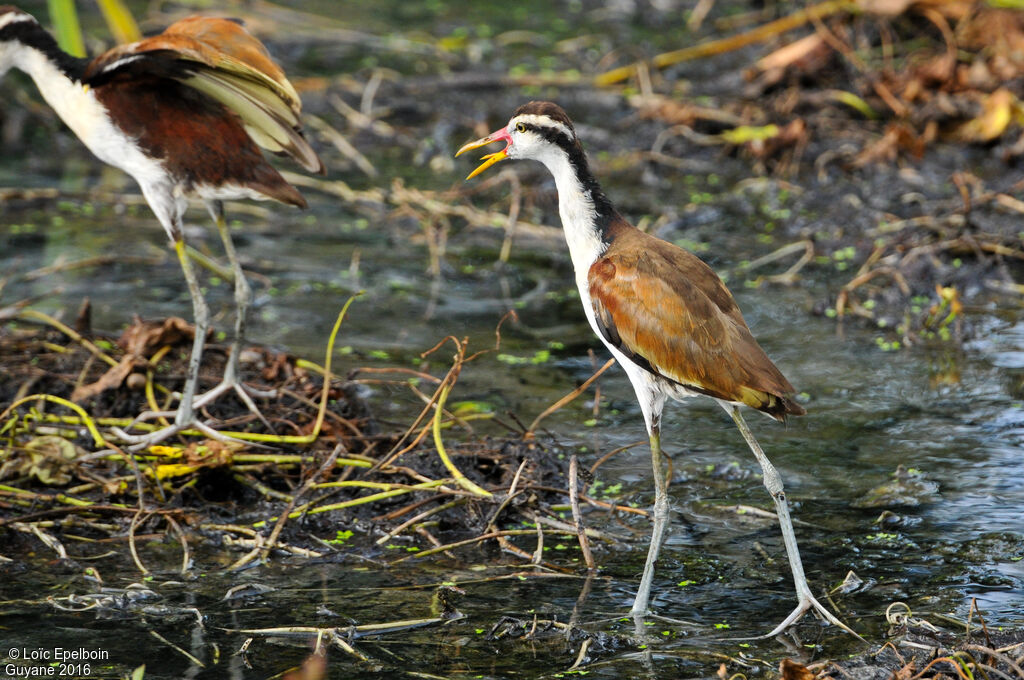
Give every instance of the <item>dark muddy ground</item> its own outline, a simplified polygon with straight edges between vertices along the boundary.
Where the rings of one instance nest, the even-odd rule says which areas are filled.
[[[127,474],[123,449],[98,447],[82,419],[55,405],[31,399],[0,417],[9,452],[0,471],[0,528],[6,537],[2,570],[17,580],[38,561],[39,539],[59,557],[50,567],[55,586],[70,577],[79,595],[48,600],[60,610],[87,610],[102,618],[143,617],[159,630],[196,616],[220,618],[205,608],[174,606],[172,565],[178,552],[183,576],[196,564],[227,566],[229,573],[251,574],[250,566],[355,564],[390,570],[400,584],[407,560],[424,565],[433,551],[451,570],[464,571],[479,559],[488,563],[483,582],[499,584],[505,579],[579,578],[583,570],[581,555],[542,556],[543,541],[575,542],[564,450],[549,440],[513,431],[483,440],[463,437],[445,447],[453,462],[476,484],[495,493],[492,499],[469,494],[449,475],[429,437],[416,441],[378,423],[371,403],[360,396],[360,369],[332,379],[325,392],[320,367],[284,354],[251,347],[246,354],[244,378],[255,386],[277,390],[282,398],[259,402],[263,414],[274,427],[270,432],[238,399],[223,398],[205,414],[223,431],[269,435],[271,448],[187,439],[153,447],[135,458],[136,474]],[[135,322],[119,340],[91,332],[80,313],[74,340],[60,331],[20,324],[0,332],[0,362],[7,369],[0,384],[4,402],[22,400],[28,392],[69,399],[75,389],[92,394],[77,400],[102,433],[145,409],[144,386],[148,378],[169,389],[180,388],[190,346],[189,326],[177,318],[160,323]],[[905,605],[888,609],[881,640],[840,661],[825,654],[812,663],[795,636],[784,645],[797,645],[779,669],[782,678],[959,678],[966,667],[990,673],[990,677],[1017,677],[1024,652],[1021,631],[988,630],[980,613],[965,631],[917,618]],[[447,581],[431,586],[431,568],[412,580],[428,579],[404,610],[409,619],[368,624],[365,616],[340,629],[324,606],[305,626],[251,628],[255,667],[267,664],[258,648],[318,634],[347,652],[368,678],[407,668],[382,659],[375,642],[458,622],[466,591]],[[531,645],[565,668],[575,658],[596,672],[614,660],[636,659],[640,668],[662,665],[649,657],[643,636],[625,626],[576,619],[571,617],[476,616],[487,646]],[[600,560],[624,538],[608,519],[644,516],[645,510],[604,500],[584,469],[580,495]],[[109,589],[91,563],[102,564],[102,572],[155,568],[161,596],[141,586]],[[272,597],[274,577],[265,571],[255,579],[244,577],[223,596],[234,607]],[[738,672],[770,671],[763,660],[721,656],[719,678]],[[226,348],[213,343],[202,371],[205,388],[218,382]],[[318,401],[326,394],[327,409],[319,435],[301,447],[272,439],[283,434],[308,435],[316,426]],[[96,360],[98,351],[137,369],[119,384],[104,383],[104,375],[119,370]],[[322,677],[330,666],[317,653],[302,661],[308,678]],[[171,348],[155,366],[122,350]],[[688,664],[709,664],[716,654],[694,650]],[[19,608],[38,606],[27,593],[17,599]],[[600,579],[616,575],[618,567],[602,565]],[[457,581],[467,589],[476,581],[466,573]],[[584,585],[576,607],[585,602],[590,585]],[[128,560],[126,543],[142,554]],[[814,623],[799,628],[813,639]],[[686,573],[701,579],[698,563]],[[293,646],[285,657],[302,659]],[[408,541],[410,524],[419,535]],[[444,424],[459,426],[455,415]]]

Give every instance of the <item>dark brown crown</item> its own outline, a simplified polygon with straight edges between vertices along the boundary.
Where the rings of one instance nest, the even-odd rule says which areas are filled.
[[[512,117],[522,114],[529,114],[546,116],[569,127],[575,133],[574,127],[572,121],[563,109],[558,105],[552,102],[546,101],[531,101],[521,106],[514,112]]]

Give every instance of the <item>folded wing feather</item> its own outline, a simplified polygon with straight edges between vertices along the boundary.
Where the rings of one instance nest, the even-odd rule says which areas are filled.
[[[324,166],[302,134],[300,122],[301,102],[295,90],[261,43],[236,22],[219,18],[189,17],[173,24],[162,34],[110,50],[93,61],[87,70],[84,83],[96,86],[119,77],[169,77],[184,83],[217,100],[240,117],[248,133],[258,145],[272,152],[290,156],[309,172],[324,173]]]
[[[589,269],[589,291],[599,329],[606,340],[647,371],[692,390],[726,401],[740,402],[778,419],[805,412],[792,398],[793,388],[753,338],[730,294],[715,273],[694,255],[633,229],[621,241],[638,241],[625,248],[614,246]]]

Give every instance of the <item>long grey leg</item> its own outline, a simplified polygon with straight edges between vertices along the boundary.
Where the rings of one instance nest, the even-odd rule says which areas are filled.
[[[647,613],[650,592],[653,580],[655,566],[664,537],[669,517],[668,488],[668,480],[660,443],[660,413],[650,427],[650,443],[655,490],[653,526],[650,545],[640,585],[630,613],[637,615],[643,615]]]
[[[195,410],[206,400],[206,395],[199,398],[195,397],[205,340],[209,327],[209,311],[200,287],[199,281],[185,245],[181,224],[180,215],[172,216],[172,209],[164,211],[156,209],[164,205],[160,200],[163,196],[162,192],[147,191],[147,186],[143,185],[143,191],[171,239],[186,281],[193,307],[195,335],[191,354],[189,360],[185,383],[173,424],[145,435],[133,435],[118,428],[111,428],[118,437],[130,445],[130,450],[138,450],[158,443],[186,429],[193,428],[212,438],[227,442],[237,441],[218,432],[195,418]],[[158,412],[146,412],[139,415],[135,422],[143,421],[170,414]]]
[[[234,299],[236,307],[235,327],[224,375],[220,384],[197,399],[195,406],[199,407],[211,402],[230,389],[234,389],[239,397],[252,413],[256,414],[268,429],[274,431],[272,427],[254,403],[250,395],[261,397],[272,397],[276,393],[259,391],[243,386],[240,380],[239,361],[245,331],[247,311],[252,301],[252,291],[245,276],[235,249],[225,217],[222,200],[207,201],[207,206],[217,228],[230,263],[234,280]]]
[[[191,425],[194,420],[194,411],[193,404],[205,340],[209,326],[209,312],[194,269],[186,251],[183,238],[179,235],[174,242],[174,247],[185,277],[192,302],[194,319],[195,335],[184,388],[175,419],[176,425],[181,428]]]
[[[832,624],[836,625],[859,639],[863,639],[816,600],[812,594],[805,575],[785,494],[781,477],[763,451],[740,414],[738,406],[730,405],[727,410],[762,468],[764,485],[773,499],[783,536],[784,542],[798,597],[798,605],[786,619],[773,630],[762,637],[771,637],[781,632],[798,621],[808,611],[813,608]]]
[[[224,381],[235,383],[239,375],[238,366],[240,353],[245,331],[247,311],[252,301],[252,290],[245,277],[230,234],[230,230],[226,222],[222,201],[208,201],[207,206],[216,225],[232,269],[234,280],[234,298],[236,306],[236,316],[234,333],[224,377]]]
[[[192,301],[195,335],[186,375],[186,379],[173,424],[160,430],[144,435],[132,435],[118,428],[112,429],[121,439],[132,445],[133,450],[156,444],[185,429],[195,427],[204,431],[210,429],[195,420],[195,394],[205,341],[209,326],[209,312],[194,269],[188,255],[180,228],[180,224],[176,223],[172,234],[173,246],[180,263]],[[136,422],[167,414],[157,412],[145,412],[136,418]]]

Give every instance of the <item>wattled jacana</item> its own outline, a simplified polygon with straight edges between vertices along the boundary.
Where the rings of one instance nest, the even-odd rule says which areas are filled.
[[[233,388],[253,412],[259,413],[238,377],[239,354],[251,292],[242,271],[224,216],[223,201],[244,198],[269,199],[304,208],[307,201],[266,161],[259,147],[291,157],[309,172],[324,173],[323,164],[303,136],[299,120],[301,105],[296,91],[261,43],[235,21],[192,16],[172,24],[162,34],[112,49],[91,60],[69,56],[31,15],[11,6],[0,6],[0,77],[13,66],[28,74],[55,112],[99,159],[128,173],[138,182],[145,198],[171,240],[187,281],[195,318],[195,337],[184,386],[173,425],[144,436],[121,434],[138,447],[156,443],[190,426],[216,438],[221,435],[195,418],[195,409]],[[194,396],[208,323],[208,310],[183,242],[182,221],[190,197],[203,199],[216,224],[233,270],[237,318],[233,340],[223,381],[204,395]]]
[[[553,174],[559,198],[559,212],[585,314],[594,331],[625,370],[635,390],[649,434],[655,489],[652,538],[642,578],[631,612],[638,617],[647,613],[654,568],[669,518],[668,483],[660,442],[662,410],[667,397],[680,401],[693,396],[710,396],[728,412],[762,467],[764,483],[775,504],[799,600],[797,608],[765,638],[786,629],[813,608],[833,624],[855,634],[813,597],[803,570],[781,478],[760,447],[740,414],[739,406],[748,406],[781,422],[789,415],[804,415],[806,410],[794,401],[794,389],[757,343],[726,286],[710,267],[688,251],[638,230],[618,213],[589,170],[588,162],[569,116],[557,104],[533,101],[518,108],[504,128],[460,148],[455,155],[499,141],[507,146],[483,158],[484,162],[469,175],[468,180],[505,158],[538,160]]]

